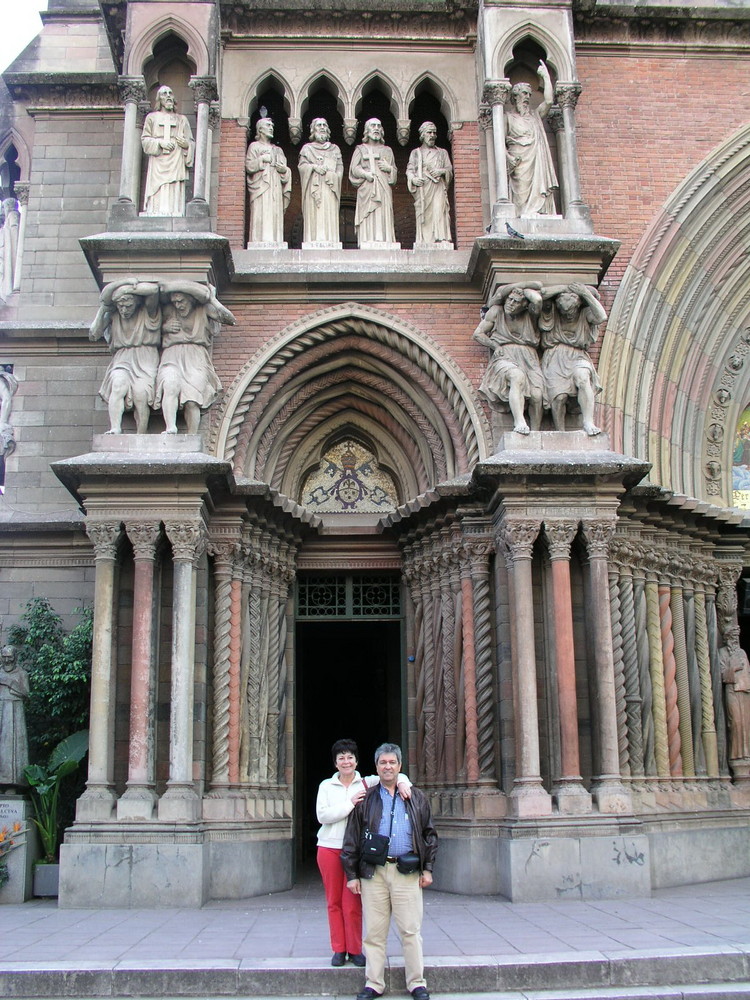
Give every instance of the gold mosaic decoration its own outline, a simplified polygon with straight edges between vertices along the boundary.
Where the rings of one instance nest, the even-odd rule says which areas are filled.
[[[397,493],[393,479],[379,464],[374,454],[354,439],[346,439],[329,448],[321,458],[318,468],[309,475],[303,485],[301,503],[319,513],[374,513],[392,511],[397,507]]]

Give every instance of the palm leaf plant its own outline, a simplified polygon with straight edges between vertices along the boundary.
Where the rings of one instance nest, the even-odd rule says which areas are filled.
[[[72,734],[64,739],[53,749],[47,765],[34,764],[26,766],[24,773],[31,788],[34,813],[33,821],[38,829],[43,849],[43,863],[56,863],[60,836],[60,822],[58,812],[60,789],[63,779],[76,770],[87,751],[89,737],[88,730],[82,730]]]

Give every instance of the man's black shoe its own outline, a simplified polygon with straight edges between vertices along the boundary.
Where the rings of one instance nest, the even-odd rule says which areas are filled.
[[[364,954],[360,953],[356,954],[349,954],[349,959],[354,966],[362,968],[366,967],[366,960]]]
[[[356,1000],[373,1000],[373,998],[380,998],[383,994],[376,991],[370,987],[366,987],[356,995]]]
[[[346,959],[346,952],[337,952],[333,954],[331,961],[331,965],[334,967],[340,967],[344,966]]]
[[[411,992],[411,996],[416,1000],[430,1000],[430,996],[429,992],[426,987],[421,986],[414,988]]]

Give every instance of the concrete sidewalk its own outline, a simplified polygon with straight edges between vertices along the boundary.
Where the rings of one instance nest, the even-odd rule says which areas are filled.
[[[431,891],[425,893],[424,947],[429,985],[434,993],[508,992],[577,991],[574,995],[619,996],[672,996],[663,988],[706,983],[736,985],[713,992],[677,991],[684,996],[750,996],[750,878],[658,891],[649,898],[587,902],[563,899],[551,903],[511,904],[495,897],[467,897]],[[362,969],[331,969],[324,896],[317,876],[308,874],[289,892],[238,901],[211,902],[201,909],[122,910],[59,910],[54,901],[39,900],[0,907],[0,996],[175,996],[354,995],[363,983]],[[404,991],[399,942],[392,931],[389,943],[391,991]],[[638,986],[659,987],[657,991],[627,993]]]

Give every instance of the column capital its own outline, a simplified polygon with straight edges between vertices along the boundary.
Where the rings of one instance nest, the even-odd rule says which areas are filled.
[[[505,518],[500,527],[500,536],[507,547],[510,558],[514,561],[521,559],[531,559],[534,543],[541,529],[541,520],[526,518]]]
[[[575,110],[582,88],[581,84],[577,82],[557,82],[555,89],[555,96],[556,102],[561,108]]]
[[[544,519],[544,532],[548,547],[551,560],[570,560],[570,548],[578,530],[578,521],[570,519]]]
[[[174,561],[179,561],[195,563],[205,549],[205,531],[202,523],[185,521],[165,521],[165,528],[167,536],[172,544]]]
[[[135,559],[154,559],[156,546],[160,533],[160,522],[125,522],[125,529],[133,547]]]
[[[138,104],[146,99],[146,87],[144,78],[141,76],[131,76],[123,75],[118,77],[118,88],[121,100],[125,104],[131,103]]]
[[[553,132],[557,134],[563,131],[565,126],[562,108],[558,105],[554,105],[549,110],[547,114],[547,121],[549,122]]]
[[[194,97],[196,106],[202,103],[208,104],[218,99],[218,90],[215,76],[192,76],[188,85],[194,92]]]
[[[511,90],[511,82],[507,79],[493,79],[485,81],[482,93],[482,103],[492,106],[506,104]]]
[[[28,206],[28,201],[30,186],[29,182],[17,182],[14,183],[14,193],[17,200],[21,206]]]
[[[86,531],[94,546],[96,559],[115,559],[117,546],[122,535],[121,522],[117,521],[102,522],[98,521],[88,521],[86,525]]]
[[[487,132],[492,127],[492,109],[490,104],[483,102],[480,105],[478,115],[478,123],[480,128],[483,132]]]
[[[610,544],[615,532],[616,525],[614,520],[603,519],[599,520],[585,521],[582,524],[583,534],[587,547],[589,559],[598,558],[607,559]]]
[[[209,107],[208,125],[210,130],[214,131],[218,128],[221,120],[221,107],[219,101],[212,101]]]
[[[214,558],[217,569],[221,569],[227,572],[233,568],[236,562],[242,556],[242,547],[239,540],[234,541],[230,540],[209,540],[206,547],[207,553]]]

